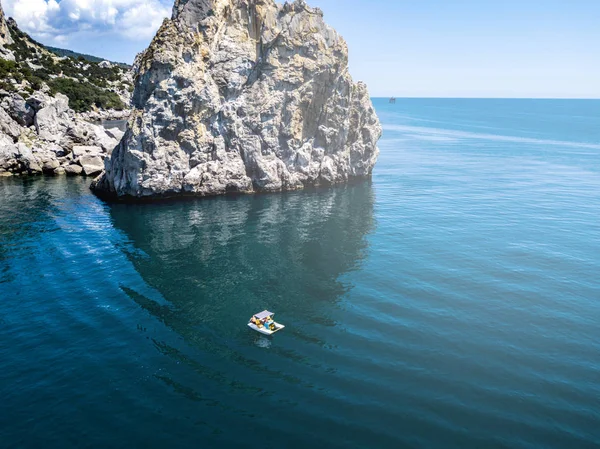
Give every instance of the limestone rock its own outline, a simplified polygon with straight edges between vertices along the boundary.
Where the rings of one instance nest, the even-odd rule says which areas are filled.
[[[10,50],[0,45],[0,59],[2,59],[10,61],[16,61],[16,59],[14,54],[15,53]]]
[[[45,96],[40,100],[36,97],[35,99],[37,108],[34,123],[38,134],[42,139],[53,142],[60,142],[68,127],[69,115],[68,98],[64,95],[58,93],[55,97]],[[29,100],[27,104],[31,104]]]
[[[5,172],[11,171],[12,167],[16,165],[16,161],[18,153],[18,151],[14,143],[12,138],[0,131],[0,171]]]
[[[114,139],[118,142],[122,139],[125,134],[125,132],[117,128],[107,128],[105,131],[107,135],[108,135]]]
[[[14,144],[9,137],[1,133],[0,134],[0,170],[17,174],[25,173],[30,174],[37,174],[42,172],[42,168],[39,161],[33,153],[25,144],[21,143]]]
[[[34,174],[43,172],[49,174],[62,173],[64,165],[69,166],[73,160],[72,149],[77,146],[88,148],[78,153],[76,157],[88,156],[86,173],[91,174],[98,173],[104,165],[102,161],[114,148],[122,135],[117,132],[108,134],[102,126],[87,122],[87,115],[77,114],[69,108],[68,97],[59,93],[52,97],[47,85],[42,82],[42,87],[25,99],[18,94],[0,90],[0,172],[14,174]],[[0,4],[0,58],[6,58],[9,51],[5,46],[14,43],[21,68],[28,67],[32,71],[48,69],[50,63],[59,59],[21,32],[12,18],[6,21]],[[108,85],[107,89],[112,89],[121,95],[121,90],[129,92],[127,87],[132,81],[131,75],[116,68],[121,74],[121,80],[107,80]],[[129,111],[108,111],[96,110],[95,114],[103,118],[109,117],[113,114],[122,117],[127,115]],[[77,69],[84,73],[86,65],[76,61],[66,65],[73,69]],[[84,79],[71,69],[67,76],[80,81]],[[81,173],[85,170],[80,166],[70,170],[71,173]],[[14,79],[3,80],[18,87]]]
[[[79,175],[83,173],[83,168],[79,165],[75,164],[71,164],[69,165],[65,165],[63,168],[66,174],[71,176],[75,175]]]
[[[83,112],[79,114],[79,117],[85,120],[92,122],[100,122],[106,120],[124,120],[128,119],[131,111],[127,109],[123,110],[117,110],[112,109],[108,110],[94,110],[87,112]]]
[[[12,138],[11,138],[5,134],[0,130],[0,150],[3,150],[13,145],[13,143]]]
[[[0,170],[16,174],[30,174],[43,172],[49,174],[63,173],[60,167],[71,163],[73,159],[88,156],[94,158],[86,162],[88,168],[85,172],[89,175],[99,173],[103,167],[102,161],[118,143],[117,139],[107,133],[103,127],[81,120],[68,106],[68,98],[59,93],[54,98],[39,90],[26,100],[18,95],[7,96],[0,104],[0,125],[1,145],[6,148],[0,155]],[[71,174],[84,172],[84,170],[70,170]]]
[[[95,156],[99,156],[103,155],[103,151],[101,147],[95,146],[83,146],[77,145],[73,146],[72,153],[75,158],[79,158],[79,157],[88,155]]]
[[[3,11],[1,1],[0,4],[0,59],[12,61],[16,60],[14,53],[6,47],[14,42],[12,37],[10,33],[9,27],[7,22]]]
[[[5,17],[2,6],[0,2],[0,47],[5,47],[3,46],[9,45],[13,43]]]
[[[104,164],[102,159],[97,156],[83,156],[77,159],[83,170],[83,173],[87,176],[92,176],[101,173],[104,168]]]
[[[60,166],[59,162],[55,159],[51,159],[44,162],[42,167],[42,171],[45,173],[53,173]]]
[[[15,141],[17,140],[21,133],[21,129],[18,123],[13,120],[5,110],[0,108],[0,132],[2,132],[6,135],[10,137]]]
[[[118,141],[109,135],[102,126],[89,123],[82,120],[74,120],[69,126],[66,132],[66,137],[73,142],[87,146],[100,146],[105,153],[110,153],[118,143]]]
[[[118,140],[107,133],[107,131],[101,125],[86,124],[86,125],[90,131],[90,144],[100,146],[104,152],[111,153],[118,144]]]
[[[28,127],[34,124],[35,109],[30,106],[21,96],[15,93],[12,93],[3,99],[1,106],[8,114],[11,118],[17,122],[21,126]]]
[[[324,22],[322,12],[300,0],[280,6],[273,0],[176,0],[171,21],[166,19],[148,49],[136,59],[137,76],[132,101],[134,109],[129,119],[127,132],[107,162],[105,173],[92,184],[94,190],[120,196],[138,197],[187,194],[203,196],[223,193],[292,190],[314,185],[333,184],[371,175],[378,155],[377,142],[382,132],[365,84],[353,82],[348,71],[348,51],[345,41]]]

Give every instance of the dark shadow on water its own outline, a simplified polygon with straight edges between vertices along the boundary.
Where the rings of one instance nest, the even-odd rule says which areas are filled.
[[[161,304],[125,286],[121,288],[131,300],[174,332],[172,336],[158,336],[151,339],[156,351],[172,360],[178,370],[155,377],[174,393],[235,420],[248,420],[249,425],[279,433],[297,418],[304,395],[308,392],[319,395],[315,388],[314,372],[328,372],[322,357],[326,344],[318,333],[335,325],[332,311],[352,287],[344,279],[346,274],[360,267],[369,250],[367,235],[374,230],[374,194],[370,181],[360,184],[315,191],[264,195],[212,198],[193,201],[151,204],[112,204],[108,205],[113,225],[130,243],[122,248],[134,267],[148,285],[157,291],[165,302]],[[251,315],[266,308],[273,310],[287,328],[271,340],[253,332],[246,325]],[[263,408],[256,416],[256,399],[274,409]],[[312,425],[324,425],[323,416]],[[302,412],[305,420],[312,421],[313,417]]]
[[[332,416],[346,404],[335,392],[327,394],[337,380],[328,359],[328,334],[339,332],[336,321],[341,303],[352,288],[347,274],[359,268],[369,253],[369,235],[375,228],[373,190],[369,182],[307,192],[215,198],[154,204],[109,204],[99,201],[88,189],[89,180],[58,178],[0,180],[3,219],[0,224],[0,284],[18,293],[4,265],[24,270],[23,260],[32,259],[33,275],[54,274],[54,303],[49,305],[45,297],[37,298],[36,283],[28,284],[29,302],[56,313],[65,311],[68,322],[60,324],[61,333],[73,326],[73,341],[89,341],[87,332],[80,333],[78,319],[90,324],[100,343],[113,343],[115,348],[97,360],[103,368],[89,376],[102,384],[110,378],[122,386],[116,396],[121,402],[108,415],[114,425],[134,424],[126,432],[144,429],[149,440],[177,434],[182,447],[191,447],[201,434],[209,447],[244,447],[252,432],[267,433],[290,448],[311,446],[328,439],[328,448],[348,447],[346,437],[354,425]],[[250,315],[268,307],[288,328],[273,338],[264,337],[246,327]],[[133,368],[143,374],[143,384],[126,369],[110,374],[118,366]],[[362,429],[355,446],[373,438],[374,432]],[[63,281],[65,289],[79,292],[59,302]],[[91,309],[90,304],[111,304],[111,309]],[[64,361],[65,370],[78,365],[70,359]],[[63,280],[60,269],[75,271]],[[301,432],[302,425],[314,429],[314,434]],[[81,353],[94,352],[96,347],[84,346]],[[107,394],[114,393],[107,381]],[[115,418],[120,410],[126,418]]]
[[[125,234],[135,248],[128,256],[147,283],[158,290],[172,307],[152,306],[146,301],[136,301],[171,327],[193,340],[195,335],[210,332],[225,335],[235,335],[245,324],[252,314],[265,308],[273,309],[281,320],[292,316],[326,325],[334,325],[327,315],[327,310],[351,288],[340,279],[342,275],[358,267],[369,248],[365,236],[374,229],[373,207],[374,194],[369,181],[361,184],[318,191],[249,196],[210,198],[195,201],[153,204],[110,204],[110,213],[114,226]]]

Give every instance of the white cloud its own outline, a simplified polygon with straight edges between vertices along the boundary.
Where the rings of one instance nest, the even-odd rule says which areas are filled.
[[[20,28],[27,32],[37,39],[59,43],[65,43],[74,39],[83,32],[89,33],[110,34],[137,41],[147,41],[153,36],[165,17],[170,16],[172,3],[168,0],[13,0],[3,0],[6,15],[15,18]]]

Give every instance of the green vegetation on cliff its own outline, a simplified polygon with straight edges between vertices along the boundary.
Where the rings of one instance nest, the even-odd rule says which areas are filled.
[[[45,48],[54,54],[60,57],[68,57],[76,60],[80,60],[82,59],[89,62],[93,62],[97,63],[107,60],[96,56],[85,54],[79,53],[71,50],[58,48],[49,46],[45,46]],[[111,62],[111,63],[125,69],[130,69],[131,66],[127,64],[118,62]]]
[[[91,110],[93,106],[103,109],[113,109],[120,110],[124,109],[124,104],[115,92],[108,92],[89,83],[83,83],[67,78],[57,78],[49,82],[53,94],[57,92],[65,94],[70,99],[69,104],[71,108],[77,112],[82,112]]]
[[[68,56],[59,57],[18,28],[14,22],[9,21],[9,29],[14,43],[5,47],[14,53],[15,61],[0,59],[0,90],[25,94],[30,94],[37,90],[43,89],[45,83],[49,88],[51,93],[63,92],[69,99],[71,108],[78,112],[88,111],[94,108],[123,110],[126,106],[122,99],[130,93],[132,85],[127,75],[129,70],[123,66],[87,60],[84,55],[79,55],[75,58]]]

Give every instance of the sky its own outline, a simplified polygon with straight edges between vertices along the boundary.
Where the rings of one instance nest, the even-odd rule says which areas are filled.
[[[354,79],[367,82],[372,96],[428,97],[600,98],[600,0],[307,0],[311,6],[318,6],[324,11],[326,20],[347,40],[350,51],[350,69]],[[136,54],[147,46],[164,18],[171,15],[172,0],[2,0],[6,14],[15,18],[20,27],[42,43],[130,63]]]

